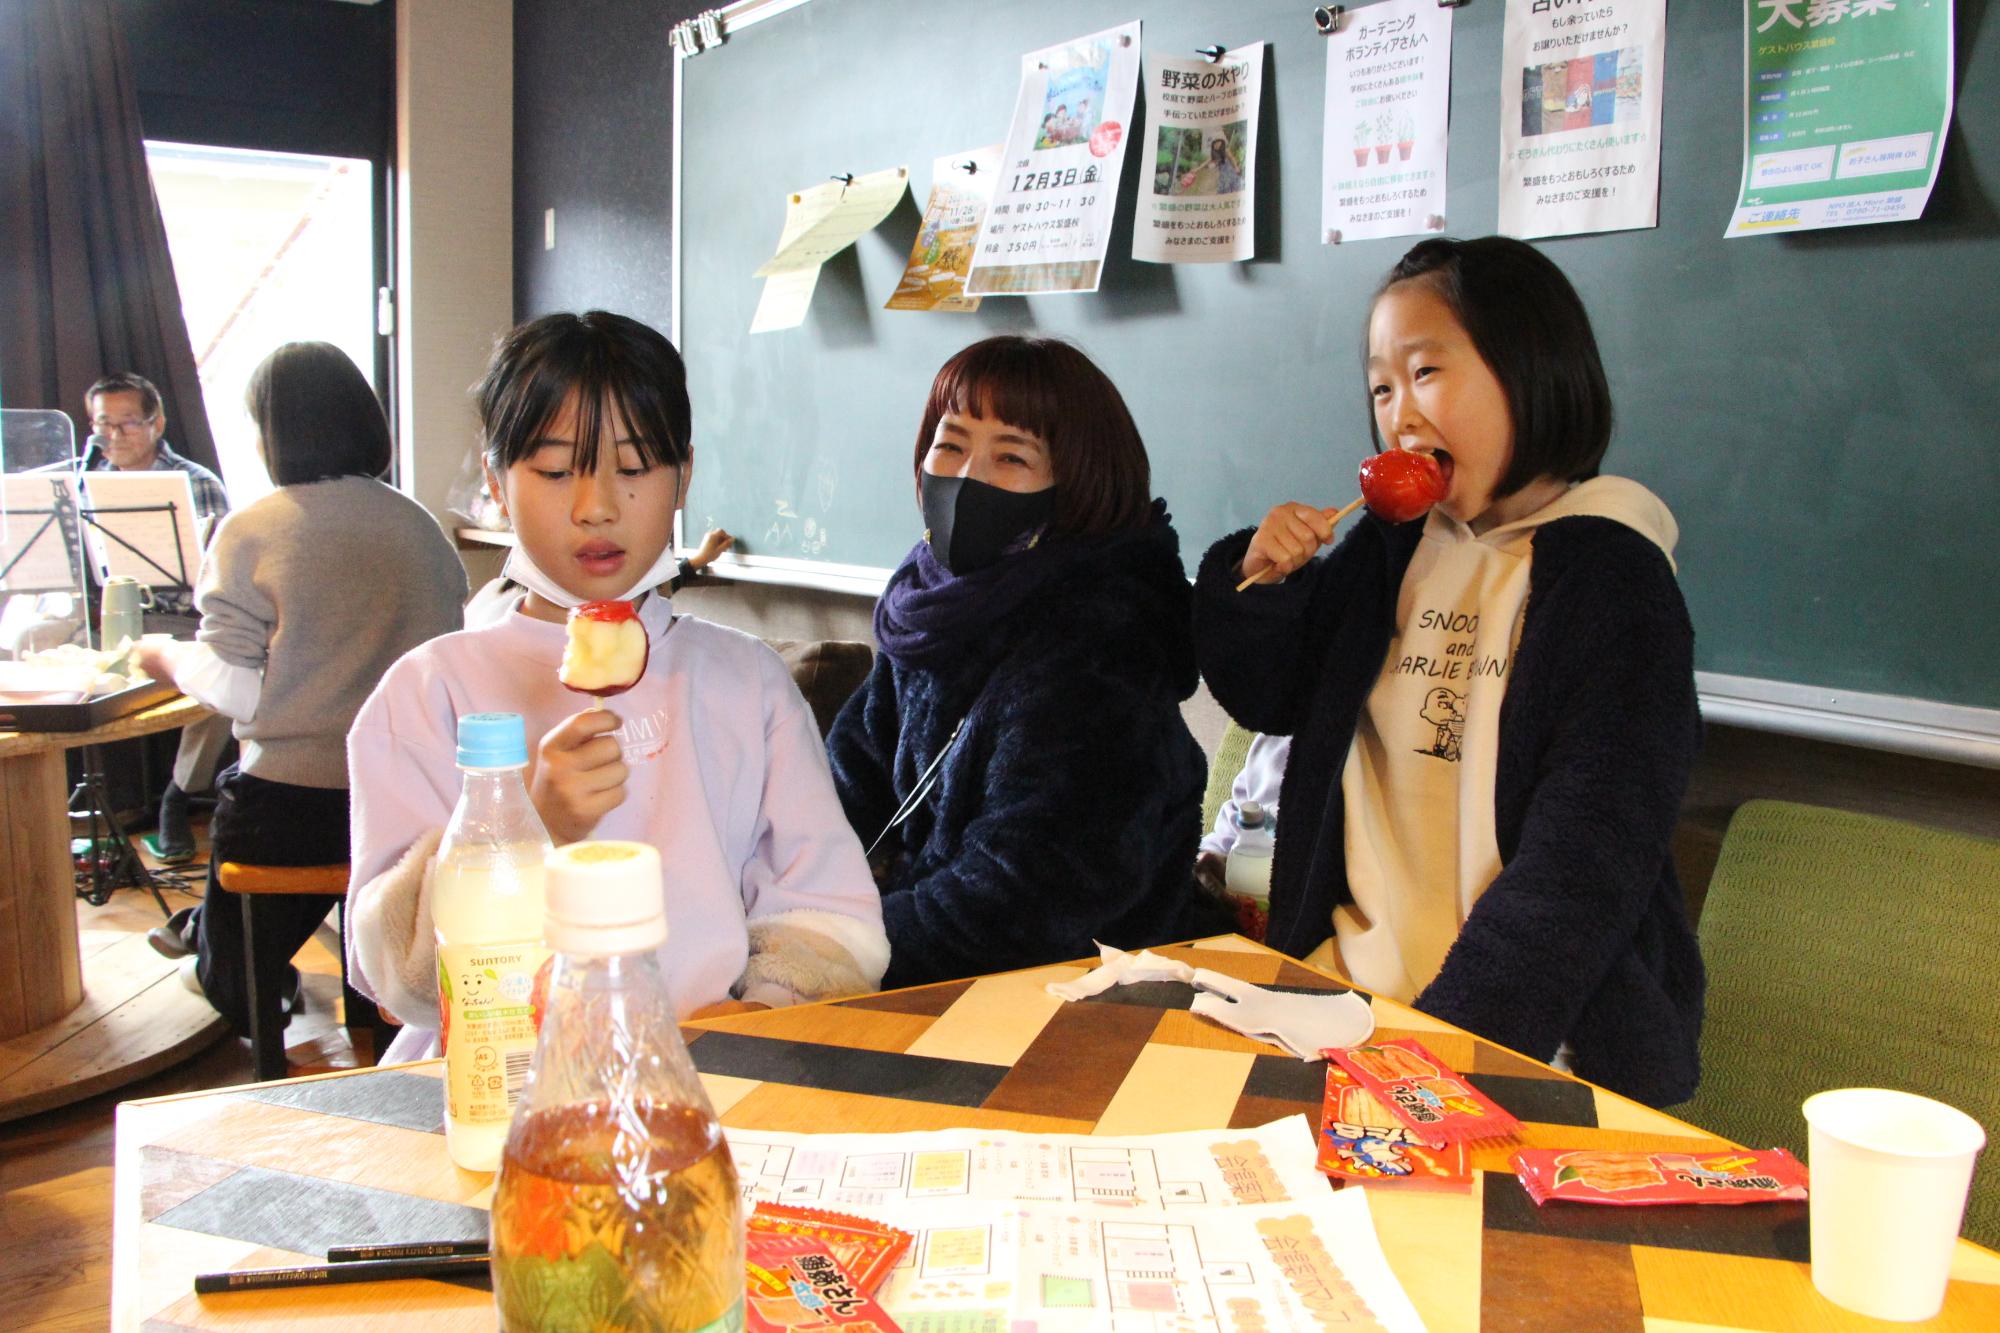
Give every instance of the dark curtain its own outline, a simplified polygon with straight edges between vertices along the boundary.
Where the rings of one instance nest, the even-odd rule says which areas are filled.
[[[113,0],[0,0],[0,403],[9,408],[63,409],[79,422],[78,444],[88,435],[82,395],[92,382],[111,371],[134,371],[159,385],[168,414],[167,437],[175,451],[216,469],[217,461],[166,239],[145,158],[134,77]]]

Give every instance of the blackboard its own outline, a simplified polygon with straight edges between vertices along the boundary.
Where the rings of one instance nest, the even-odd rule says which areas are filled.
[[[742,6],[724,44],[677,62],[677,334],[690,363],[698,463],[688,527],[722,524],[741,534],[758,576],[864,588],[894,565],[920,535],[909,464],[925,391],[939,363],[964,344],[999,330],[1057,334],[1081,344],[1122,387],[1148,443],[1156,490],[1170,501],[1190,569],[1207,544],[1289,497],[1344,502],[1370,437],[1359,367],[1366,299],[1409,239],[1321,245],[1318,226],[1325,49],[1305,4],[1225,0],[1145,6],[1090,0],[924,6],[887,0],[812,0],[796,6]],[[1923,749],[1892,732],[1956,734],[1958,757],[2000,762],[2000,624],[1994,510],[2000,499],[2000,362],[1992,326],[2000,279],[2000,231],[1989,192],[2000,173],[2000,72],[1984,0],[1959,0],[1957,110],[1938,188],[1922,221],[1724,242],[1741,168],[1743,27],[1737,6],[1670,4],[1659,227],[1540,242],[1574,279],[1595,319],[1620,417],[1606,467],[1658,491],[1680,520],[1679,574],[1695,622],[1705,695],[1767,710],[1860,718],[1863,743]],[[914,236],[933,156],[1000,140],[1008,123],[1021,53],[1138,17],[1149,51],[1270,41],[1259,158],[1258,259],[1245,265],[1160,267],[1130,260],[1131,197],[1144,171],[1130,159],[1102,292],[988,300],[972,315],[884,311]],[[834,175],[908,164],[918,196],[825,269],[805,325],[779,334],[747,333],[788,193]],[[1475,236],[1495,229],[1502,2],[1473,0],[1455,18],[1448,232]]]

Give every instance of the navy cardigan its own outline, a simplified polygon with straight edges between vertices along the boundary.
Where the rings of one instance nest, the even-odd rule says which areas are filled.
[[[1705,973],[1670,858],[1670,839],[1700,741],[1689,618],[1665,556],[1648,538],[1610,519],[1577,515],[1536,529],[1523,627],[1502,707],[1494,800],[1502,871],[1479,899],[1434,981],[1415,999],[1418,1009],[1544,1061],[1567,1040],[1577,1075],[1652,1105],[1677,1104],[1696,1088]],[[1206,554],[1196,584],[1196,638],[1202,670],[1215,697],[1244,727],[1295,737],[1280,796],[1284,819],[1274,859],[1269,944],[1302,957],[1330,936],[1333,908],[1352,899],[1346,880],[1342,775],[1358,719],[1387,654],[1400,585],[1424,524],[1390,525],[1366,514],[1333,550],[1281,584],[1234,592],[1251,530],[1225,537]]]
[[[1192,877],[1207,765],[1179,710],[1196,686],[1188,587],[1172,529],[1161,521],[1149,533],[1118,542],[1070,576],[1053,581],[1012,613],[980,629],[943,669],[914,669],[881,654],[861,690],[842,707],[827,740],[838,795],[864,847],[872,843],[964,717],[964,727],[930,794],[910,818],[884,839],[874,856],[891,954],[885,989],[1096,955],[1093,939],[1131,949],[1229,927],[1198,903]]]

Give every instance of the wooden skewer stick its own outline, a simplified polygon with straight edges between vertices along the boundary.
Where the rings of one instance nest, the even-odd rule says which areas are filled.
[[[1365,497],[1359,497],[1337,510],[1325,510],[1321,512],[1329,517],[1330,524],[1337,526],[1340,521],[1360,508],[1365,502]],[[1256,574],[1246,578],[1237,585],[1236,592],[1241,593],[1253,585],[1262,582],[1276,566],[1268,566]]]

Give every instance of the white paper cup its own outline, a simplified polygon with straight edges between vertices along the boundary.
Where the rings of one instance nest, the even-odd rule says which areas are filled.
[[[1811,1263],[1814,1286],[1831,1301],[1855,1312],[1886,1320],[1917,1321],[1932,1317],[1941,1309],[1976,1155],[1985,1144],[1985,1133],[1974,1119],[1943,1103],[1904,1092],[1856,1087],[1819,1093],[1802,1103],[1809,1130]]]

